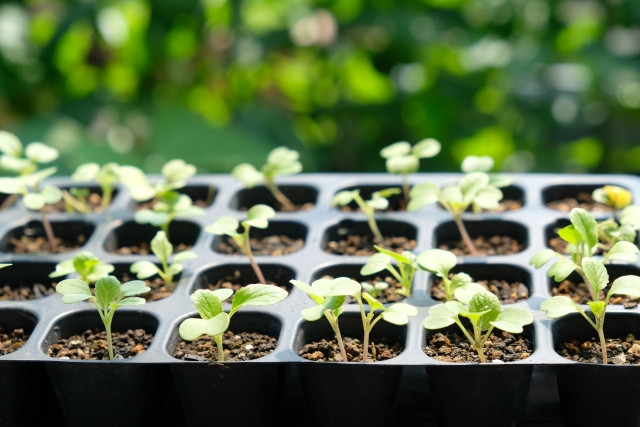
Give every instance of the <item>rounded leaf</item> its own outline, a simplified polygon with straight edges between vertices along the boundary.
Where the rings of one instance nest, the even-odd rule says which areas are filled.
[[[614,245],[606,255],[606,260],[619,260],[631,262],[636,262],[638,258],[637,253],[638,255],[639,250],[637,246],[633,243],[626,241],[618,241]]]
[[[548,299],[543,302],[540,307],[541,310],[546,312],[547,318],[553,319],[558,318],[570,313],[578,312],[576,305],[571,299],[565,296],[555,296]]]
[[[427,138],[420,141],[412,147],[412,153],[413,155],[419,158],[430,158],[435,156],[440,153],[441,147],[440,142],[433,138]]]
[[[447,327],[455,323],[455,319],[449,316],[437,315],[433,315],[429,314],[429,315],[423,322],[423,327],[429,330],[434,330],[441,329]]]
[[[627,295],[636,297],[640,297],[640,277],[633,275],[626,275],[618,278],[614,281],[609,291],[609,295],[618,294]]]
[[[180,325],[179,330],[179,334],[182,339],[188,341],[192,341],[203,335],[214,336],[222,334],[226,331],[229,325],[230,319],[227,313],[222,312],[210,319],[185,319]]]
[[[408,155],[411,151],[411,146],[409,142],[403,141],[399,141],[401,142],[396,142],[389,145],[380,150],[380,156],[386,159],[402,156]]]
[[[472,155],[464,158],[461,166],[461,170],[466,173],[475,172],[488,172],[492,169],[494,165],[494,161],[492,157],[488,156],[478,156]]]
[[[418,311],[417,311],[416,307],[413,306],[409,304],[403,303],[398,303],[391,305],[387,310],[387,312],[393,312],[402,313],[407,316],[413,316],[417,315]]]
[[[410,191],[410,201],[407,207],[407,211],[414,211],[426,205],[437,202],[440,196],[440,190],[439,186],[433,183],[425,182],[427,183],[420,183],[412,187]]]
[[[25,151],[25,156],[32,161],[36,163],[48,163],[53,161],[57,159],[59,155],[58,150],[43,143],[39,142],[32,142],[26,146]]]
[[[397,325],[406,325],[409,320],[406,314],[399,312],[393,312],[385,311],[379,316],[384,320],[389,323]]]
[[[243,183],[248,189],[263,181],[264,175],[253,166],[247,163],[243,163],[238,165],[234,167],[231,173],[232,176]]]
[[[247,220],[243,221],[243,224],[247,224],[254,227],[261,228],[266,228],[268,225],[268,219],[272,218],[276,215],[274,209],[267,205],[263,204],[258,204],[251,207],[247,212]]]
[[[60,189],[52,185],[45,185],[40,192],[40,194],[43,198],[46,204],[54,204],[58,202],[62,199],[62,193]]]
[[[545,264],[550,260],[556,256],[556,252],[550,249],[543,249],[533,255],[529,261],[529,265],[534,265],[536,269],[539,268]]]
[[[79,279],[67,279],[60,282],[56,285],[56,292],[63,295],[62,301],[65,303],[74,303],[92,298],[93,296],[89,287],[85,282]]]
[[[360,273],[362,275],[369,275],[377,273],[386,269],[390,264],[391,260],[390,256],[383,253],[376,253],[370,257],[365,265],[361,268]]]
[[[133,263],[130,267],[130,271],[135,274],[138,279],[146,279],[151,277],[157,274],[161,269],[151,262],[149,261],[144,260],[138,261]]]
[[[215,292],[208,289],[200,289],[192,293],[190,297],[202,319],[210,319],[216,316],[222,312],[222,301],[220,298],[220,294],[216,294]]]
[[[457,257],[451,252],[439,249],[433,249],[422,252],[418,255],[417,260],[418,265],[422,268],[436,274],[441,277],[447,277],[450,270],[457,264]]]
[[[85,182],[93,180],[97,177],[96,176],[100,170],[100,166],[96,163],[88,163],[78,166],[78,167],[71,177],[73,181],[78,182]]]
[[[173,247],[164,231],[158,231],[154,237],[151,241],[150,246],[153,253],[164,263],[168,263],[169,258],[173,252]]]
[[[23,148],[21,143],[19,139],[12,133],[5,131],[0,131],[0,151],[6,155],[12,157],[21,157]]]
[[[260,284],[249,284],[236,291],[232,301],[232,312],[243,306],[254,306],[273,305],[285,299],[288,295],[287,291],[277,286]]]
[[[522,308],[508,307],[503,310],[498,316],[495,321],[490,322],[493,326],[501,330],[514,334],[522,333],[524,324],[525,325],[531,324],[533,320],[532,314],[528,311]]]
[[[171,183],[182,182],[195,175],[197,171],[195,166],[187,163],[181,159],[173,159],[166,163],[162,168],[161,172],[167,181]]]
[[[237,230],[239,226],[238,220],[233,217],[229,216],[221,217],[212,224],[206,226],[204,230],[209,233],[216,235],[225,235],[234,236],[238,234]]]
[[[351,191],[344,190],[346,191],[341,191],[334,195],[333,200],[332,198],[331,206],[344,206],[350,203],[354,198],[354,193],[358,191],[357,190]]]
[[[389,173],[396,174],[408,174],[416,172],[419,170],[419,159],[412,155],[407,155],[403,156],[399,156],[391,157],[386,160],[386,168]]]
[[[37,193],[28,193],[23,198],[23,202],[25,206],[29,209],[34,210],[39,210],[43,208],[46,203],[44,198],[41,194]]]

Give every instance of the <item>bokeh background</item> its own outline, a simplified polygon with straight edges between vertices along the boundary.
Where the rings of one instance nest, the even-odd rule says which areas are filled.
[[[492,154],[499,169],[512,171],[595,172],[639,173],[640,169],[640,0],[120,0],[100,1],[26,0],[0,2],[0,128],[14,132],[25,142],[41,140],[61,149],[60,173],[66,174],[87,159],[137,165],[156,173],[164,162],[178,156],[196,165],[200,172],[226,172],[243,160],[259,166],[272,148],[282,144],[300,151],[306,171],[384,171],[384,164],[378,153],[381,147],[399,140],[414,142],[429,136],[441,141],[444,149],[438,157],[422,161],[422,171],[458,170],[461,159],[468,154]]]

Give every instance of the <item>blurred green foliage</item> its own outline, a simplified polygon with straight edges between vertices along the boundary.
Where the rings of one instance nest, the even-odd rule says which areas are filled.
[[[25,142],[40,139],[61,149],[60,171],[66,174],[88,159],[138,165],[153,173],[169,158],[180,157],[196,165],[201,172],[227,172],[241,160],[259,165],[272,148],[281,144],[300,151],[306,171],[384,171],[379,149],[394,141],[434,137],[443,143],[443,153],[423,163],[422,170],[457,170],[464,155],[493,155],[499,169],[517,171],[640,172],[640,28],[640,2],[628,0],[110,0],[25,0],[0,3],[0,128],[16,132]]]

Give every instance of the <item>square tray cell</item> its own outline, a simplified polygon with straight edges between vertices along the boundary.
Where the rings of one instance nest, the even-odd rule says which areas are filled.
[[[104,248],[106,251],[123,255],[140,254],[152,254],[149,243],[160,229],[149,224],[139,224],[134,221],[127,221],[116,227],[109,233],[104,242]],[[173,220],[169,228],[169,234],[168,238],[174,247],[174,252],[185,250],[194,246],[200,234],[200,227],[193,222]]]
[[[301,223],[289,221],[270,221],[267,228],[263,229],[252,227],[249,232],[252,254],[258,256],[276,256],[287,255],[301,250],[304,246],[307,233],[307,227]],[[216,235],[212,244],[212,248],[215,252],[227,255],[242,255],[238,247],[231,237],[222,235]]]
[[[379,191],[386,189],[397,189],[401,192],[393,195],[388,198],[389,202],[389,207],[383,211],[403,211],[406,209],[403,205],[404,197],[399,183],[393,183],[395,184],[383,185],[359,185],[346,187],[339,190],[336,193],[343,191],[352,191],[356,189],[360,191],[360,195],[365,201],[370,199],[373,193]],[[347,212],[361,212],[356,202],[354,201],[345,206],[335,206],[336,209]]]
[[[464,223],[466,229],[477,248],[479,256],[494,255],[509,255],[523,251],[527,248],[529,241],[527,228],[521,224],[512,221],[500,220],[465,220]],[[458,256],[464,255],[469,256],[467,248],[463,245],[459,230],[453,221],[448,221],[438,226],[435,231],[435,243],[436,247],[454,252]],[[477,240],[482,236],[482,241]],[[500,239],[493,237],[498,235]]]
[[[206,185],[201,185],[191,184],[177,190],[180,194],[184,194],[190,197],[194,205],[205,208],[211,205],[214,201],[217,194],[217,189],[213,184],[208,186]],[[139,202],[135,201],[131,201],[129,208],[135,211],[146,208],[149,209],[155,204],[153,201]]]
[[[337,255],[362,256],[368,256],[376,253],[374,246],[373,236],[367,222],[347,219],[340,222],[327,228],[324,233],[321,242],[321,246],[324,251]],[[411,224],[399,221],[387,220],[377,220],[377,224],[384,239],[380,245],[386,249],[401,252],[405,250],[412,250],[416,245],[417,231],[415,227]]]
[[[50,262],[29,262],[15,261],[7,267],[0,269],[0,301],[18,301],[36,299],[44,297],[55,293],[55,289],[54,284],[66,278],[65,277],[49,278],[49,274],[55,270],[56,263]]]
[[[10,230],[0,241],[0,250],[7,252],[27,254],[36,254],[51,253],[42,222],[34,220]],[[81,248],[89,239],[95,228],[94,224],[84,221],[71,220],[73,221],[50,221],[54,236],[62,242],[58,241],[58,247],[56,252],[67,252]]]
[[[77,183],[77,185],[59,187],[62,190],[70,193],[72,197],[79,199],[79,197],[73,194],[72,189],[88,190],[88,194],[84,195],[86,205],[90,208],[90,213],[96,213],[101,211],[102,191],[99,186],[91,185],[83,185],[83,183]],[[63,198],[62,200],[55,204],[51,205],[45,205],[44,211],[51,213],[84,213],[72,208],[70,212],[67,209],[67,204]],[[113,191],[110,203],[106,206],[105,211],[113,202],[119,193],[117,188],[113,190]]]
[[[199,289],[209,289],[213,290],[223,287],[230,287],[235,290],[247,285],[259,283],[259,281],[251,266],[248,264],[226,264],[213,267],[201,271],[196,274],[194,284],[191,293]],[[296,278],[295,272],[290,268],[282,265],[274,264],[260,264],[259,266],[267,282],[272,283],[284,288],[290,293],[293,287],[289,280]]]
[[[266,187],[262,186],[258,186],[251,188],[246,188],[238,191],[231,200],[230,205],[232,209],[244,211],[257,204],[265,204],[270,206],[277,211],[282,211],[282,206],[274,197]],[[279,185],[278,187],[283,194],[295,205],[298,211],[310,209],[314,206],[317,200],[318,190],[312,186],[302,185]]]
[[[603,204],[594,201],[591,196],[594,190],[609,184],[605,182],[600,184],[567,184],[550,186],[543,189],[542,194],[543,203],[549,208],[566,212],[569,212],[572,208],[579,207],[600,215],[612,211],[609,207]]]

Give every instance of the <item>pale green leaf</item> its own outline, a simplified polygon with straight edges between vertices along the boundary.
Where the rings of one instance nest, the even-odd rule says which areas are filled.
[[[96,176],[100,170],[100,166],[96,163],[86,163],[77,167],[76,171],[71,176],[72,180],[76,182],[85,182],[93,180],[97,177]]]
[[[409,142],[403,141],[399,141],[401,142],[396,142],[389,145],[380,150],[380,156],[386,159],[402,156],[408,155],[411,151],[411,146]]]
[[[389,203],[387,199],[383,197],[377,196],[376,197],[375,193],[371,199],[366,201],[366,203],[371,209],[376,210],[382,210],[386,209],[389,205]]]
[[[230,316],[226,313],[223,312],[210,319],[185,319],[181,324],[179,328],[179,334],[182,339],[188,341],[192,341],[203,335],[214,336],[223,334],[227,329],[230,322]]]
[[[570,218],[571,222],[587,244],[592,249],[598,242],[597,227],[597,222],[591,214],[585,210],[580,208],[574,208],[570,213]]]
[[[396,174],[408,174],[416,172],[419,170],[419,159],[412,155],[407,155],[403,156],[397,156],[391,157],[386,160],[386,168],[389,173]]]
[[[546,317],[552,319],[559,318],[567,314],[571,313],[578,312],[576,304],[569,298],[565,296],[555,296],[551,298],[546,300],[541,304],[540,309],[546,312]]]
[[[414,211],[426,205],[437,202],[440,196],[440,188],[436,184],[428,182],[420,183],[412,187],[410,191],[410,201],[407,207],[407,211]]]
[[[268,219],[275,217],[275,211],[270,206],[263,204],[257,204],[250,208],[247,212],[247,220],[243,221],[243,223],[257,228],[267,228],[268,224]]]
[[[0,177],[0,192],[6,194],[20,194],[24,193],[28,191],[25,181],[20,178],[16,177]]]
[[[518,334],[523,332],[523,326],[526,325],[531,324],[533,320],[532,314],[528,311],[522,308],[508,307],[501,312],[494,321],[490,322],[493,326],[501,330],[514,334]]]
[[[610,249],[605,258],[608,260],[619,260],[631,262],[636,262],[638,258],[637,253],[638,255],[639,250],[637,246],[631,242],[625,241],[619,241]]]
[[[181,159],[175,159],[166,163],[162,168],[162,174],[168,182],[173,183],[182,183],[196,174],[197,171],[195,166],[187,163]]]
[[[394,312],[386,311],[381,313],[380,317],[387,322],[397,325],[401,326],[407,324],[409,320],[406,314],[399,312]]]
[[[356,191],[358,190],[350,191],[344,190],[346,191],[341,191],[334,195],[331,204],[332,207],[339,206],[343,206],[347,205],[353,201],[354,195],[354,191],[358,192]]]
[[[461,170],[466,173],[475,172],[488,172],[492,169],[494,165],[494,161],[492,157],[488,156],[478,156],[472,155],[464,158],[461,166]]]
[[[403,303],[396,303],[392,305],[385,311],[389,312],[393,312],[402,313],[406,316],[414,316],[418,314],[417,308],[409,304]]]
[[[160,268],[150,261],[143,260],[139,261],[133,263],[130,267],[130,271],[135,274],[138,279],[146,279],[151,277],[157,274],[161,271]]]
[[[457,259],[455,255],[451,252],[439,249],[432,249],[420,253],[417,258],[417,262],[420,267],[436,274],[441,277],[448,277],[449,271],[456,265]]]
[[[44,207],[46,203],[44,199],[41,194],[37,193],[31,193],[24,195],[23,200],[24,205],[29,209],[38,211]]]
[[[75,271],[74,264],[74,259],[70,259],[61,262],[56,265],[54,272],[50,273],[48,277],[53,278],[61,277],[72,273]]]
[[[68,279],[60,281],[56,286],[56,292],[63,295],[62,301],[65,303],[74,303],[92,298],[93,296],[89,287],[84,281],[77,279]]]
[[[118,295],[120,291],[120,283],[116,277],[112,276],[108,276],[100,279],[96,282],[95,287],[95,293],[96,301],[98,305],[104,308],[109,306],[110,303],[115,300]]]
[[[146,285],[144,281],[140,280],[133,280],[124,283],[121,285],[119,290],[121,295],[124,295],[125,297],[129,297],[143,294],[150,291],[150,288]]]
[[[205,227],[204,231],[216,235],[225,235],[234,236],[238,235],[237,230],[239,226],[239,222],[236,218],[229,216],[224,216],[219,218],[213,223]]]
[[[40,192],[40,194],[46,204],[54,204],[58,202],[62,199],[62,193],[60,189],[52,185],[45,185]]]
[[[259,306],[275,304],[285,299],[288,294],[285,290],[277,286],[260,284],[249,284],[236,291],[232,301],[232,313],[243,306]]]
[[[219,297],[212,291],[208,289],[200,289],[192,293],[190,297],[202,319],[210,319],[216,316],[222,312],[222,302]]]
[[[560,259],[553,264],[549,269],[547,273],[548,277],[553,277],[556,282],[560,282],[566,279],[577,267],[577,265],[570,261],[566,259]]]
[[[198,256],[195,252],[186,250],[182,251],[175,254],[173,259],[173,263],[181,263],[187,261],[187,260],[196,259]]]
[[[364,266],[361,268],[360,273],[362,275],[369,275],[377,273],[386,269],[390,264],[391,259],[388,255],[381,253],[376,253],[369,258]]]
[[[622,295],[626,295],[636,297],[640,297],[640,277],[633,275],[626,275],[618,278],[613,282],[609,291],[608,295],[618,294]]]
[[[164,231],[158,231],[154,237],[151,241],[150,246],[153,253],[164,263],[168,263],[169,258],[173,252],[173,247]]]
[[[233,168],[231,173],[233,177],[242,182],[247,188],[251,188],[264,180],[264,175],[253,166],[244,162],[243,164],[240,164]]]
[[[536,269],[541,267],[549,261],[556,256],[556,252],[550,249],[542,249],[531,257],[529,264],[534,266]]]
[[[32,142],[26,146],[25,151],[25,156],[32,161],[36,163],[48,163],[53,161],[57,159],[59,155],[58,150],[43,143],[39,142]]]
[[[440,142],[432,138],[425,138],[420,141],[414,145],[411,151],[413,155],[419,158],[430,158],[435,156],[440,153],[441,147]]]
[[[21,143],[19,139],[12,133],[5,131],[0,130],[0,152],[12,157],[18,157],[22,156],[23,148]]]
[[[385,310],[385,306],[381,303],[374,297],[368,293],[366,292],[362,292],[362,297],[367,303],[370,307],[371,311],[381,310]]]
[[[599,261],[589,257],[582,258],[582,268],[586,277],[595,293],[597,293],[607,287],[609,280],[609,276],[606,269],[603,264]]]
[[[121,300],[118,304],[118,306],[134,306],[141,305],[146,303],[146,299],[139,297],[128,297]]]
[[[147,209],[143,209],[138,211],[134,214],[134,219],[137,223],[142,224],[150,224],[154,226],[159,227],[168,221],[170,217],[168,213],[164,212],[159,212]]]
[[[441,315],[433,315],[429,314],[429,315],[423,322],[423,327],[430,330],[435,330],[447,327],[455,323],[455,319],[449,316]]]
[[[326,309],[323,304],[318,305],[301,310],[301,315],[305,320],[310,321],[316,321],[323,317]]]
[[[632,205],[625,208],[621,211],[619,220],[620,224],[629,225],[636,229],[640,229],[640,206]]]

